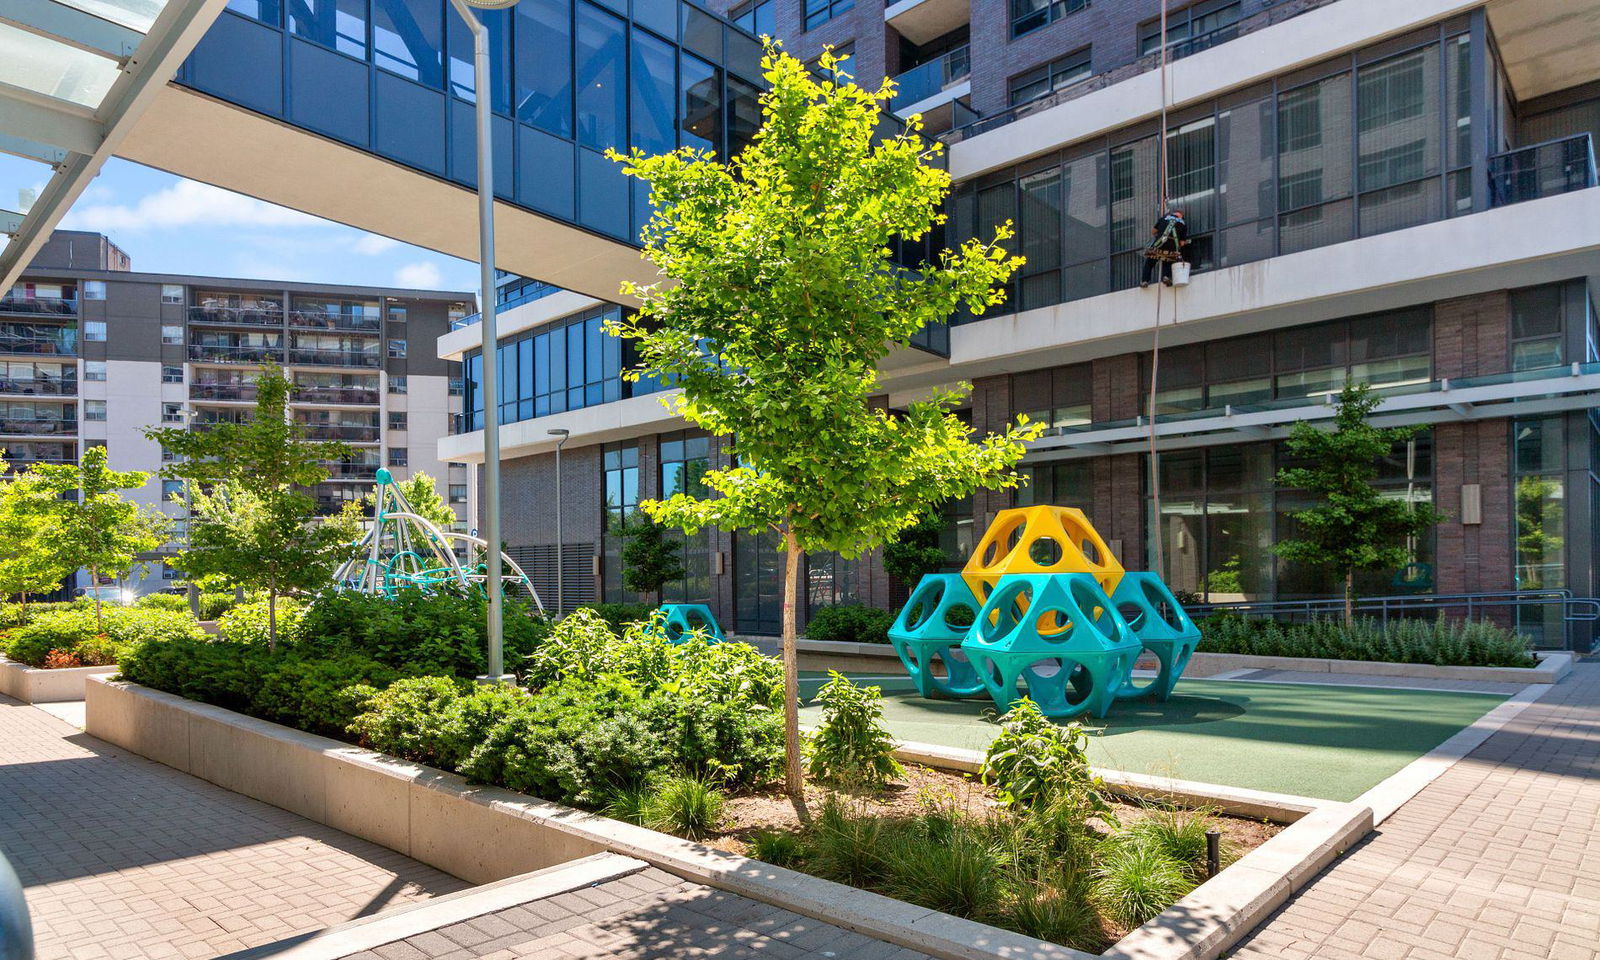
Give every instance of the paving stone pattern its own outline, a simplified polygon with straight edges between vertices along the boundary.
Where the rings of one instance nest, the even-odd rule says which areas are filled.
[[[468,884],[400,854],[223,789],[94,739],[48,713],[0,696],[0,846],[20,875],[32,914],[40,959],[211,957],[339,923],[395,905],[462,889]]]
[[[1586,662],[1386,820],[1375,834],[1330,866],[1230,954],[1241,960],[1354,960],[1597,960],[1600,956],[1600,662]]]
[[[639,873],[481,916],[352,955],[345,960],[650,960],[709,958],[787,960],[930,960],[925,954],[883,942],[770,905],[681,880],[656,868],[649,868]]]

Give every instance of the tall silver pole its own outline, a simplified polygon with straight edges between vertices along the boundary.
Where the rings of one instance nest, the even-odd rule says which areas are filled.
[[[495,311],[493,194],[494,190],[489,49],[487,27],[474,15],[465,0],[452,0],[452,4],[471,30],[474,40],[477,152],[477,185],[480,227],[480,312],[481,316],[484,456],[484,538],[486,542],[487,640],[487,671],[489,680],[498,681],[504,674],[503,649],[503,613],[500,496],[500,463],[496,316]]]
[[[557,543],[556,548],[557,572],[557,617],[561,616],[565,611],[564,602],[564,550],[562,488],[562,449],[569,433],[565,430],[550,432],[558,435],[555,464],[556,476],[556,533]]]

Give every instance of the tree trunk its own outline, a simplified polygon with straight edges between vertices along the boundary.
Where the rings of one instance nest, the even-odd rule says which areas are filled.
[[[96,565],[91,565],[91,589],[93,590],[97,623],[97,629],[100,633],[104,633],[101,593],[99,587],[99,580]]]
[[[803,555],[791,529],[785,532],[786,555],[782,615],[782,653],[784,677],[785,788],[802,822],[810,821],[805,803],[798,712],[797,607],[799,585],[799,568]]]
[[[1353,624],[1353,573],[1353,568],[1347,570],[1344,585],[1344,617],[1345,627],[1350,628]]]
[[[277,593],[275,579],[269,581],[269,652],[275,651],[277,639],[276,624],[276,603]]]

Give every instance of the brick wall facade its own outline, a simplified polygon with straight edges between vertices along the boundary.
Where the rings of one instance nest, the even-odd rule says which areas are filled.
[[[1509,295],[1507,291],[1494,292],[1436,302],[1434,309],[1434,377],[1439,378],[1459,378],[1506,372],[1509,368]]]
[[[1449,517],[1436,529],[1436,590],[1439,594],[1512,590],[1512,500],[1509,473],[1510,440],[1507,420],[1443,424],[1434,428],[1435,462],[1435,506]],[[1481,487],[1482,524],[1462,523],[1462,486],[1477,483]]]

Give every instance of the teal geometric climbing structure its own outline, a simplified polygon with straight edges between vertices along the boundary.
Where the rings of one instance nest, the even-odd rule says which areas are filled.
[[[1086,713],[1103,718],[1129,677],[1142,646],[1092,573],[1006,575],[1000,578],[960,647],[999,710],[1005,713],[1019,697],[1018,681],[1045,716],[1068,719]]]
[[[710,608],[705,604],[672,603],[661,606],[657,615],[649,622],[652,628],[659,624],[660,633],[673,644],[683,643],[696,633],[700,634],[702,639],[709,643],[723,642],[725,637]]]
[[[1144,685],[1137,685],[1129,675],[1117,693],[1117,699],[1149,698],[1163,702],[1167,700],[1201,638],[1200,631],[1158,575],[1148,572],[1130,572],[1124,574],[1111,598],[1112,604],[1127,624],[1144,649],[1151,652],[1159,662],[1158,676]]]
[[[923,576],[888,632],[889,639],[922,697],[966,697],[985,693],[984,684],[961,649],[961,645],[975,621],[981,606],[963,577],[958,574],[930,574]],[[943,663],[944,676],[935,673],[935,665]]]

